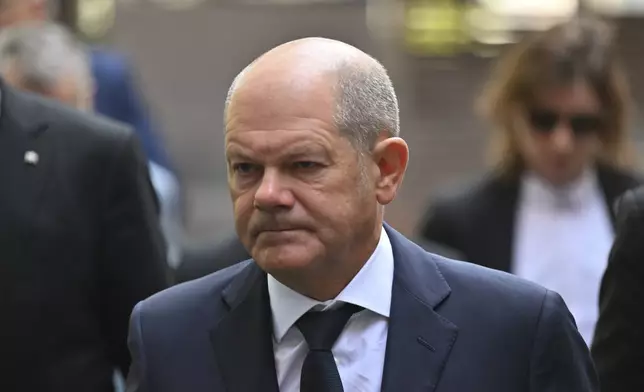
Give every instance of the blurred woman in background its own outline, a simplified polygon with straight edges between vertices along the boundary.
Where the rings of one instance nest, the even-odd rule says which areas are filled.
[[[590,344],[597,318],[597,301],[600,282],[614,235],[614,218],[610,206],[620,194],[638,184],[631,170],[626,110],[630,103],[626,80],[616,57],[611,28],[601,22],[589,19],[575,19],[528,38],[514,47],[501,59],[481,98],[480,110],[495,128],[490,142],[494,168],[482,180],[436,200],[431,206],[420,226],[419,233],[422,238],[444,244],[462,253],[467,261],[516,274],[560,293],[576,318],[581,335]]]

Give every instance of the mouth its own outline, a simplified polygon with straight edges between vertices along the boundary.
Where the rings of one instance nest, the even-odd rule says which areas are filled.
[[[298,236],[299,229],[272,229],[270,230],[263,230],[258,232],[255,239],[265,244],[272,243],[281,243],[294,241]]]
[[[266,233],[282,233],[296,231],[300,230],[301,229],[291,228],[285,228],[283,229],[275,229],[263,230],[259,232],[259,234]]]

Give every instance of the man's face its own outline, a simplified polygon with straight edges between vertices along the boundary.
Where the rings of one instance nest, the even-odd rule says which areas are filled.
[[[17,89],[34,93],[56,100],[75,108],[84,111],[91,111],[93,106],[92,90],[86,86],[79,82],[77,75],[68,74],[62,76],[55,85],[45,90],[40,87],[35,87],[25,83],[20,71],[16,66],[11,66],[6,69],[2,75],[7,83]]]
[[[545,89],[538,94],[534,103],[523,109],[519,115],[521,121],[517,131],[520,150],[529,169],[533,170],[554,185],[564,184],[578,177],[594,160],[600,146],[599,133],[607,131],[601,104],[596,96],[586,83],[579,82],[566,86]]]
[[[60,101],[81,111],[91,111],[93,105],[92,90],[80,82],[78,76],[71,74],[61,78],[58,84],[47,94],[52,98]]]
[[[47,16],[46,3],[44,0],[0,0],[0,27],[5,27],[24,22],[43,21]]]
[[[340,263],[354,252],[355,244],[363,244],[376,225],[378,204],[368,170],[362,170],[359,154],[346,137],[341,136],[333,121],[335,103],[329,80],[322,78],[301,85],[285,88],[268,86],[251,89],[239,88],[228,110],[225,142],[229,174],[229,183],[238,235],[257,263],[267,272],[303,268],[314,270],[329,267],[329,263]]]

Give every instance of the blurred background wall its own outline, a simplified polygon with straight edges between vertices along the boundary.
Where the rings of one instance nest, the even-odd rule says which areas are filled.
[[[437,186],[480,173],[484,168],[486,125],[473,114],[472,105],[488,72],[490,59],[469,54],[437,59],[410,55],[401,44],[400,32],[385,31],[388,24],[367,26],[371,11],[360,0],[351,4],[251,6],[205,0],[200,4],[188,7],[190,0],[121,0],[117,5],[115,23],[101,43],[125,52],[136,66],[139,78],[180,174],[185,192],[186,222],[190,241],[199,242],[217,240],[229,234],[233,228],[231,206],[227,191],[223,141],[222,110],[227,89],[234,76],[254,58],[277,44],[304,36],[322,36],[341,40],[356,46],[380,59],[390,71],[400,99],[402,134],[411,147],[411,161],[402,192],[387,212],[387,220],[404,233],[411,234],[422,209]],[[619,19],[620,45],[638,103],[644,101],[644,23],[637,17]],[[384,12],[391,18],[399,18],[400,6]],[[636,123],[633,128],[639,140],[642,128]]]

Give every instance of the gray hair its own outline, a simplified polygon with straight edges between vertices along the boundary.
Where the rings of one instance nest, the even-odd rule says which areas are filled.
[[[398,103],[394,88],[385,68],[371,57],[371,64],[366,65],[358,63],[343,62],[338,69],[338,78],[336,88],[336,109],[334,117],[337,129],[343,133],[362,151],[370,151],[381,133],[385,133],[388,137],[398,137],[400,132]]]
[[[21,78],[24,83],[41,90],[47,90],[59,83],[62,78],[71,76],[76,79],[78,88],[85,89],[85,94],[93,90],[93,80],[90,63],[84,45],[76,39],[72,33],[65,28],[57,24],[49,22],[39,22],[20,25],[3,29],[0,33],[0,72],[4,73],[13,67],[18,70]]]
[[[366,152],[372,149],[377,139],[383,132],[390,137],[398,137],[400,132],[398,100],[391,80],[384,66],[372,57],[368,55],[368,61],[355,61],[347,60],[339,62],[336,69],[337,79],[335,87],[336,105],[334,119],[337,129],[350,140],[353,145],[361,152]],[[256,60],[239,73],[235,78],[228,91],[224,112],[224,119],[226,119],[231,100],[235,91],[244,75],[257,61]]]

